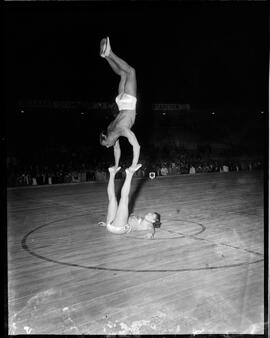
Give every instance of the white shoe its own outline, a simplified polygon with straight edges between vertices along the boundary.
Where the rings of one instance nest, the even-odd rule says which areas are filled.
[[[103,38],[100,43],[100,56],[104,58],[105,57],[105,53],[107,45],[107,39],[105,38]]]
[[[105,57],[109,56],[111,49],[109,38],[110,37],[107,37],[106,42],[106,47],[104,53],[104,57]]]

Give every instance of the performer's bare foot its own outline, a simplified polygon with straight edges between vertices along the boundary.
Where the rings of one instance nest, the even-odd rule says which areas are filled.
[[[114,166],[115,167],[109,167],[108,169],[111,175],[112,174],[116,174],[121,168],[122,167],[118,167]]]
[[[126,173],[129,174],[133,174],[138,170],[141,168],[142,164],[137,164],[136,166],[132,166],[127,169],[126,168]]]

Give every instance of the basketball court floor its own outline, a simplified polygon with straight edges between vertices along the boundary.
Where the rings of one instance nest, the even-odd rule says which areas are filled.
[[[134,213],[141,216],[150,211],[160,212],[162,224],[153,240],[145,239],[137,231],[124,235],[115,235],[107,232],[106,228],[97,226],[99,221],[105,221],[107,206],[106,183],[89,182],[85,183],[13,188],[7,190],[8,208],[8,321],[10,334],[197,334],[231,333],[264,334],[264,177],[261,171],[236,172],[162,177],[154,179],[132,179],[131,208]],[[116,186],[119,190],[123,181],[118,179]]]

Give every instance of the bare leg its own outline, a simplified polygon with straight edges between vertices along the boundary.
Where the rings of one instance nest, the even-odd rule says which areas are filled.
[[[123,87],[125,93],[132,95],[136,97],[137,93],[137,88],[136,73],[134,68],[129,65],[123,60],[116,55],[111,51],[108,57],[106,57],[106,59],[110,64],[110,61],[115,63],[114,64],[119,68],[121,72],[119,75],[121,76],[121,80],[120,83],[122,82],[123,84],[121,88]]]
[[[128,208],[129,198],[129,194],[131,185],[131,181],[134,173],[143,165],[139,164],[136,167],[132,168],[126,169],[126,176],[124,184],[121,191],[121,197],[120,201],[115,218],[112,224],[118,227],[123,227],[127,224],[128,220],[129,213]]]
[[[119,84],[118,90],[118,94],[125,92],[125,86],[127,77],[126,72],[122,71],[117,65],[114,61],[107,57],[106,58],[106,59],[109,64],[115,73],[121,77]]]
[[[136,75],[135,69],[129,65],[129,64],[112,52],[111,48],[108,56],[105,57],[107,61],[115,73],[121,77],[120,83],[119,86],[119,93],[124,92],[131,95],[136,96],[137,92],[137,88]]]
[[[108,56],[109,57],[105,57],[105,58],[115,73],[120,76],[123,75],[127,74],[126,73],[123,69],[118,66],[120,65],[118,65]]]
[[[115,193],[115,188],[114,181],[116,173],[120,170],[120,167],[116,169],[116,167],[109,168],[109,170],[110,175],[107,190],[109,202],[108,206],[107,217],[106,222],[107,224],[113,222],[114,219],[116,214],[118,205]]]
[[[125,61],[119,57],[111,50],[109,54],[106,58],[107,59],[114,62],[114,63],[118,68],[119,71],[122,71],[128,73],[132,70],[132,67]]]

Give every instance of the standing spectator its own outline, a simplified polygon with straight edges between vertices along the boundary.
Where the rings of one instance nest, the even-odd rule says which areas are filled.
[[[162,164],[161,171],[161,175],[163,176],[167,176],[168,174],[168,168],[164,165],[166,164]]]
[[[195,168],[192,164],[189,170],[189,174],[195,174],[196,172]]]
[[[223,170],[221,171],[225,172],[229,172],[229,167],[228,166],[224,164],[222,168]]]

